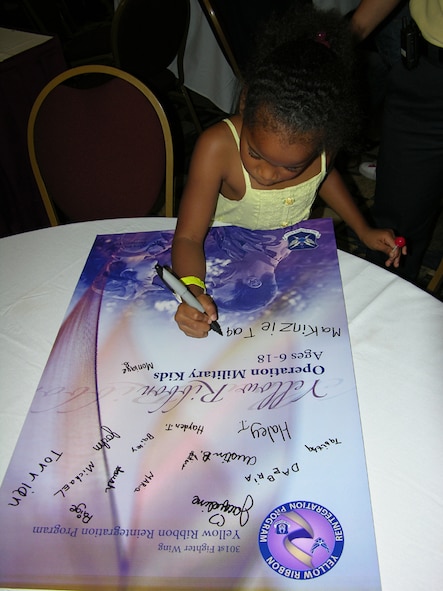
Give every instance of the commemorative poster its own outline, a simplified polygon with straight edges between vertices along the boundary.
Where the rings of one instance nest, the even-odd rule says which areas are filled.
[[[207,287],[218,306],[222,336],[211,330],[206,340],[186,337],[173,320],[178,302],[157,276],[156,265],[170,265],[172,230],[96,236],[30,408],[0,492],[0,587],[91,590],[234,590],[380,591],[380,581],[353,365],[332,221],[321,218],[276,231],[252,231],[230,226],[211,228],[206,241]]]

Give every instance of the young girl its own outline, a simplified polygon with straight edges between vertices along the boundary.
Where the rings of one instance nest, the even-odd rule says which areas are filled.
[[[260,39],[260,47],[246,77],[238,114],[207,129],[198,139],[190,166],[188,179],[182,198],[172,252],[172,262],[175,273],[183,278],[203,305],[206,315],[182,303],[177,310],[176,321],[185,334],[195,337],[207,337],[210,322],[217,319],[216,306],[208,295],[204,295],[205,262],[204,243],[207,232],[213,220],[225,222],[246,228],[263,230],[285,227],[307,219],[317,193],[348,224],[367,247],[384,252],[388,257],[385,265],[398,267],[401,250],[395,247],[393,230],[376,230],[369,226],[356,206],[340,175],[333,166],[333,160],[339,149],[349,146],[358,128],[358,111],[353,81],[354,62],[351,37],[347,25],[337,14],[305,8],[301,12],[295,8],[287,17],[269,25]]]

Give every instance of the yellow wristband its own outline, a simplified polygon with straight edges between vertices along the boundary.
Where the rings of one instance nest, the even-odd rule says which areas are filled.
[[[182,277],[181,280],[186,286],[193,285],[200,287],[204,292],[205,294],[206,292],[206,286],[204,282],[202,280],[195,276],[185,276],[187,277]]]

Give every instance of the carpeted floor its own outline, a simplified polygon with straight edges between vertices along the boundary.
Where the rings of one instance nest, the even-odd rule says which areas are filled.
[[[197,138],[197,132],[190,118],[189,113],[179,97],[173,97],[176,112],[180,121],[176,133],[183,135],[176,144],[182,146],[177,155],[178,171],[176,193],[176,205],[177,207],[183,185],[186,181],[187,170],[194,145]],[[367,211],[371,206],[376,182],[366,178],[360,174],[358,168],[361,161],[376,160],[377,150],[375,146],[371,151],[361,155],[361,159],[348,164],[341,168],[341,172],[346,182],[362,211]],[[424,259],[417,283],[420,288],[426,289],[436,270],[443,256],[443,200],[442,207],[433,238]],[[322,215],[334,218],[338,248],[365,259],[365,248],[340,219],[330,210],[321,208],[321,203],[319,208],[312,213],[316,216]],[[226,114],[221,111],[208,100],[194,93],[190,93],[203,129],[222,119]],[[443,302],[443,281],[439,288],[433,295]],[[180,126],[182,131],[177,131]]]

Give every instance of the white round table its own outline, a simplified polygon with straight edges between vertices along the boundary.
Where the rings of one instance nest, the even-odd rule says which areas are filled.
[[[344,252],[338,252],[353,355],[369,479],[382,584],[384,591],[428,591],[440,589],[443,578],[443,460],[443,430],[441,425],[443,414],[443,305],[431,296],[388,272]],[[175,220],[160,218],[122,219],[68,225],[25,233],[0,240],[0,274],[2,281],[0,300],[0,477],[4,476],[28,410],[74,289],[97,234],[143,231],[174,227]]]

